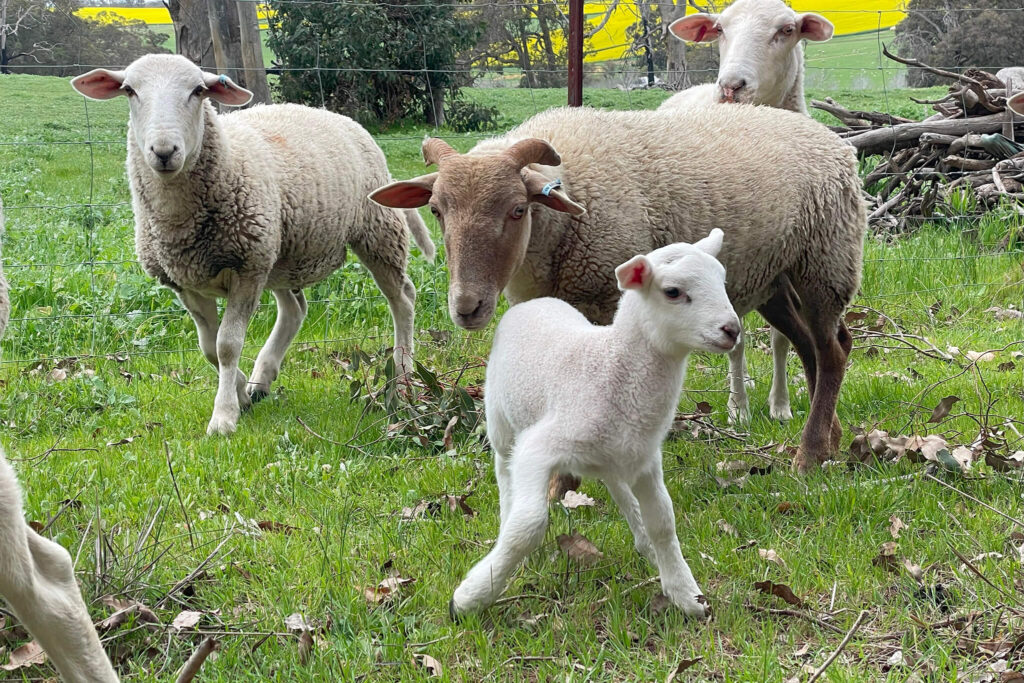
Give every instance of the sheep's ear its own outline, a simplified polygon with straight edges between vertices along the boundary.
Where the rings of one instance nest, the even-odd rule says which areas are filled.
[[[580,216],[586,213],[586,208],[575,202],[560,188],[562,183],[558,180],[553,181],[541,173],[525,167],[521,173],[527,192],[530,201],[542,204],[556,211],[567,213],[573,216]]]
[[[718,228],[714,228],[708,236],[696,242],[693,246],[704,251],[712,256],[717,257],[721,249],[723,241],[724,235],[723,231]]]
[[[1024,92],[1019,92],[1008,100],[1008,105],[1012,111],[1020,115],[1024,115]]]
[[[105,69],[99,68],[71,79],[71,86],[78,92],[88,98],[96,100],[105,100],[126,94],[122,87],[125,76],[125,71],[112,71]]]
[[[432,195],[432,188],[438,176],[437,172],[404,181],[397,181],[376,190],[369,195],[369,199],[383,206],[402,209],[418,208],[427,204]]]
[[[252,92],[236,84],[232,79],[225,75],[219,75],[203,72],[203,78],[207,96],[216,101],[227,106],[241,106],[250,102],[253,96]]]
[[[812,13],[808,13],[798,16],[798,25],[800,29],[800,38],[818,42],[829,40],[832,36],[834,31],[834,27],[832,23],[820,15]]]
[[[669,31],[680,40],[691,42],[711,42],[719,38],[718,21],[718,15],[714,14],[699,13],[678,19],[669,25]]]
[[[638,255],[616,268],[615,272],[620,290],[624,291],[633,289],[638,290],[647,289],[653,277],[653,266],[647,257],[643,255]]]

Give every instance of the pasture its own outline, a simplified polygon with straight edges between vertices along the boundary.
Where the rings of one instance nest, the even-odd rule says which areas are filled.
[[[383,299],[357,260],[309,291],[310,313],[271,396],[244,415],[230,440],[204,436],[216,386],[215,374],[198,351],[193,323],[168,290],[156,286],[135,263],[125,164],[126,101],[86,102],[61,79],[12,75],[3,78],[0,183],[8,218],[3,250],[14,310],[0,365],[2,441],[26,489],[26,514],[75,557],[86,601],[98,622],[110,613],[101,596],[134,599],[156,610],[159,626],[130,621],[100,635],[125,681],[167,680],[209,632],[222,644],[200,673],[203,681],[310,680],[665,680],[683,660],[697,660],[674,680],[805,680],[839,644],[862,610],[865,621],[821,680],[978,680],[1009,652],[1009,669],[1020,668],[1019,636],[1024,630],[1024,529],[1021,525],[1022,469],[1003,472],[977,461],[965,475],[910,462],[837,464],[804,479],[791,475],[787,464],[809,408],[798,360],[789,361],[795,419],[783,426],[768,419],[768,331],[755,315],[746,320],[754,418],[744,434],[726,425],[725,357],[694,356],[679,411],[693,416],[664,448],[666,480],[674,500],[681,546],[715,613],[709,623],[693,623],[660,603],[652,567],[634,552],[628,528],[599,483],[583,482],[595,505],[569,509],[553,503],[547,541],[514,576],[500,605],[453,624],[447,602],[465,571],[487,551],[498,530],[497,490],[481,429],[463,403],[481,382],[492,329],[466,334],[447,320],[445,267],[413,255],[409,272],[418,289],[416,335],[423,385],[416,412],[399,406],[381,389],[392,325]],[[1024,406],[1024,320],[991,309],[1022,309],[1021,221],[1005,210],[982,219],[927,224],[910,235],[869,235],[861,294],[854,305],[855,349],[838,408],[846,447],[856,426],[912,435],[938,434],[969,447],[983,426],[1000,431],[1020,450]],[[502,129],[565,99],[563,90],[467,90],[472,99],[502,108]],[[429,129],[406,125],[375,132],[397,179],[423,173],[418,144]],[[859,108],[864,101],[906,116],[924,114],[899,91],[848,94],[811,90]],[[584,97],[594,107],[653,108],[667,93],[591,90]],[[243,367],[248,370],[273,321],[273,301],[266,296],[247,338]],[[583,564],[561,551],[558,535],[585,535],[603,554]],[[791,587],[799,606],[754,588],[764,580]],[[0,614],[0,653],[25,639]],[[0,681],[52,677],[49,668],[0,673]],[[289,631],[298,612],[314,627],[311,643]],[[198,622],[176,629],[171,622],[183,611],[201,612]],[[462,152],[479,137],[441,132]],[[947,395],[961,400],[930,424],[935,406]],[[720,469],[719,462],[748,462],[743,471]]]

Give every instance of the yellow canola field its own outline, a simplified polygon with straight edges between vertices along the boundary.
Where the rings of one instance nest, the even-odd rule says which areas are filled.
[[[790,4],[798,12],[815,12],[827,17],[836,27],[835,35],[845,35],[890,28],[904,18],[902,3],[891,0],[791,0]],[[604,28],[589,41],[587,60],[593,62],[622,58],[628,49],[627,29],[638,21],[638,15],[635,5],[630,2],[622,2],[616,7]],[[160,7],[129,8],[107,7],[82,7],[75,13],[81,16],[93,18],[103,12],[110,12],[126,19],[136,19],[152,25],[166,25],[172,23],[167,9]],[[603,16],[609,4],[605,2],[585,3],[585,14],[590,24],[596,24]],[[266,29],[266,18],[269,11],[261,5],[258,12],[261,21],[260,28]],[[556,41],[564,40],[564,36],[558,35]],[[690,8],[687,13],[696,12]]]

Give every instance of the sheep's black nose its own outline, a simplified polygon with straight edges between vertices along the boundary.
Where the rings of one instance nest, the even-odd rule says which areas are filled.
[[[172,157],[178,150],[178,146],[175,145],[169,148],[167,147],[162,147],[158,148],[154,146],[150,148],[153,153],[160,161],[163,166],[166,166]]]
[[[732,341],[734,342],[738,339],[740,332],[739,324],[731,322],[721,326],[720,330]]]

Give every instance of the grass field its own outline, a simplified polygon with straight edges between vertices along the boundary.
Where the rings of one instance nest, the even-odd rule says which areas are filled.
[[[310,314],[272,395],[244,416],[230,440],[204,436],[217,382],[196,347],[194,328],[171,294],[146,278],[134,261],[131,216],[123,170],[126,102],[87,103],[58,78],[15,76],[0,81],[0,185],[8,215],[4,254],[14,310],[0,365],[2,440],[27,489],[27,515],[72,552],[94,618],[108,616],[100,596],[122,595],[154,607],[162,626],[125,625],[104,634],[104,642],[126,680],[168,680],[206,633],[220,633],[221,649],[199,674],[202,681],[313,680],[418,680],[430,677],[429,655],[447,680],[664,680],[683,659],[700,659],[675,680],[805,680],[837,646],[862,609],[866,621],[821,680],[983,680],[1024,630],[1020,527],[966,495],[1020,519],[1022,471],[1005,474],[979,463],[966,475],[939,471],[936,482],[911,462],[831,467],[802,480],[788,473],[786,448],[796,444],[809,405],[796,358],[790,359],[795,420],[779,426],[766,415],[770,370],[766,330],[755,316],[748,319],[754,417],[748,433],[733,439],[725,420],[725,358],[695,356],[680,409],[689,414],[704,400],[713,408],[704,428],[682,431],[665,446],[665,465],[683,550],[714,609],[714,619],[699,625],[659,606],[653,568],[634,552],[626,525],[598,483],[582,485],[597,505],[569,510],[553,505],[547,542],[514,577],[502,605],[456,624],[448,618],[447,601],[464,572],[487,551],[497,531],[497,490],[481,434],[458,425],[451,449],[442,445],[443,420],[415,439],[397,418],[349,397],[354,380],[370,383],[381,362],[353,367],[355,345],[378,357],[391,338],[386,306],[356,260],[309,292]],[[1023,294],[1020,243],[999,244],[1016,225],[1000,216],[924,227],[909,237],[868,237],[863,289],[855,307],[891,337],[871,340],[859,335],[839,407],[843,427],[874,426],[899,434],[945,434],[952,444],[971,444],[982,421],[1019,445],[1024,409],[1024,322],[997,318],[989,308],[1020,308]],[[451,326],[444,309],[446,274],[416,256],[410,274],[418,288],[418,359],[448,384],[478,385],[493,328],[470,335]],[[563,100],[563,91],[473,90],[470,98],[501,107],[503,128]],[[376,134],[397,178],[420,174],[419,143],[427,129],[411,125]],[[594,566],[580,567],[562,555],[555,536],[577,531],[605,554]],[[654,107],[666,93],[586,92],[589,105],[625,108]],[[718,484],[716,463],[740,459],[760,468],[741,487]],[[307,662],[285,620],[295,612],[319,624]],[[272,306],[262,308],[250,329],[244,363],[247,370],[272,323]],[[904,522],[893,572],[877,558],[895,517]],[[799,609],[753,588],[762,579],[788,585],[803,602]],[[896,339],[902,329],[919,347],[961,350],[951,362],[912,351]],[[413,580],[387,600],[364,590],[396,576]],[[883,105],[882,94],[832,92],[841,103]],[[202,612],[198,625],[179,631],[169,626],[182,609]],[[963,399],[937,424],[926,423],[942,397]],[[0,651],[22,644],[21,637],[0,619]],[[0,673],[0,681],[49,677],[49,668]],[[445,496],[468,494],[473,516],[449,508]],[[963,354],[1000,348],[993,359],[970,363]],[[904,558],[924,569],[919,582],[900,566]],[[461,150],[477,138],[441,132]],[[1007,668],[1020,670],[1021,652],[1012,650]],[[889,100],[906,102],[906,91],[888,91]],[[774,549],[779,563],[761,558]]]

